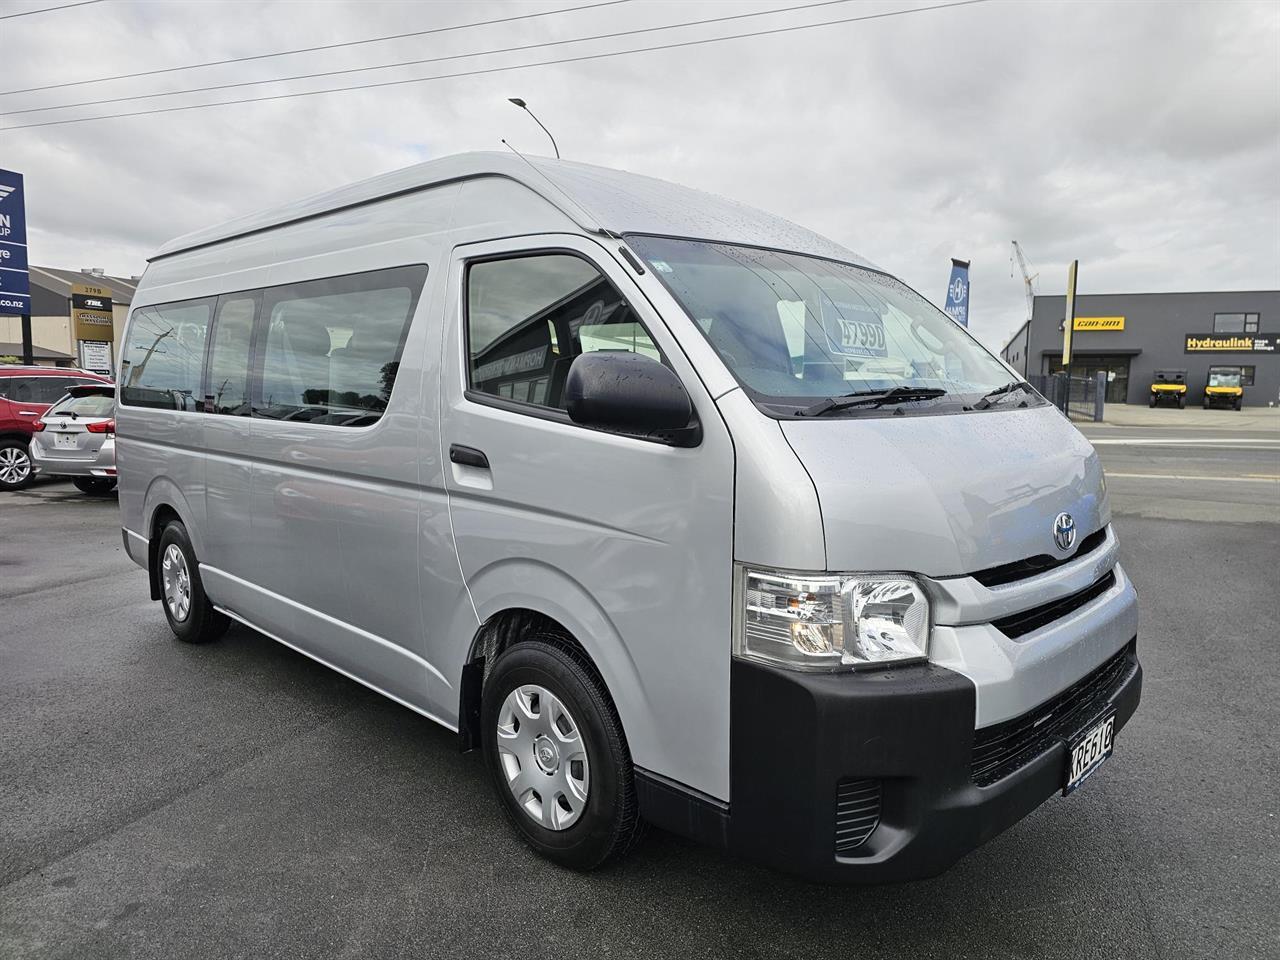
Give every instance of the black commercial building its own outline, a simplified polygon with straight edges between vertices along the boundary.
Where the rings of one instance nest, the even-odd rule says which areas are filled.
[[[1099,370],[1107,373],[1107,403],[1146,403],[1155,370],[1185,369],[1189,403],[1200,403],[1211,369],[1226,368],[1240,373],[1245,405],[1266,405],[1280,400],[1280,291],[1077,295],[1072,345],[1072,374],[1092,378]],[[1065,296],[1035,296],[1032,319],[1015,334],[1001,351],[1004,359],[1025,376],[1052,374],[1061,371]]]

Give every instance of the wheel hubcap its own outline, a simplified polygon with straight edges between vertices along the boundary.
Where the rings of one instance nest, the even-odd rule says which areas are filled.
[[[30,473],[31,463],[29,456],[25,451],[18,447],[8,447],[0,450],[0,481],[9,484],[15,484],[26,480]]]
[[[572,826],[584,812],[589,792],[589,767],[585,746],[577,724],[562,702],[549,691],[538,685],[523,685],[512,690],[504,700],[497,719],[497,745],[500,763],[510,790],[525,813],[545,828],[559,831]]]
[[[166,606],[173,619],[180,622],[185,621],[189,615],[191,603],[191,582],[185,557],[178,545],[170,543],[166,549],[161,566],[163,590]]]

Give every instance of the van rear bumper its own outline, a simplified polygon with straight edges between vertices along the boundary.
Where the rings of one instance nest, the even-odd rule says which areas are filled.
[[[805,674],[735,659],[731,669],[731,806],[680,796],[675,785],[638,773],[642,814],[657,825],[726,848],[745,857],[811,879],[832,883],[884,883],[924,878],[940,873],[968,852],[1014,824],[1063,787],[1067,739],[1113,708],[1118,732],[1134,713],[1140,699],[1141,673],[1134,640],[1114,660],[1075,711],[1057,710],[1045,729],[986,787],[974,782],[975,688],[966,677],[932,664],[848,676]],[[1036,708],[1027,719],[1039,719],[1046,708]]]

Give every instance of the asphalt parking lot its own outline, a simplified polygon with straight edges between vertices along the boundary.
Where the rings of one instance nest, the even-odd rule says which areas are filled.
[[[139,570],[122,554],[115,500],[82,497],[69,483],[49,482],[0,498],[0,957],[542,957],[1188,957],[1280,957],[1280,754],[1275,743],[1280,724],[1280,421],[1263,418],[1255,428],[1224,434],[1207,423],[1088,426],[1106,465],[1123,561],[1140,592],[1144,701],[1105,768],[1073,797],[1055,799],[935,880],[876,889],[811,886],[653,831],[628,861],[585,877],[555,868],[526,851],[504,822],[477,755],[458,755],[453,734],[241,626],[216,645],[193,648],[174,642]]]

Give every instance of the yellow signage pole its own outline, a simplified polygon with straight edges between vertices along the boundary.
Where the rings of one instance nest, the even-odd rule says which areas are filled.
[[[1063,413],[1069,415],[1069,402],[1071,383],[1072,337],[1075,319],[1075,302],[1078,267],[1078,260],[1073,260],[1069,268],[1063,329],[1063,364],[1066,380],[1063,402]]]

